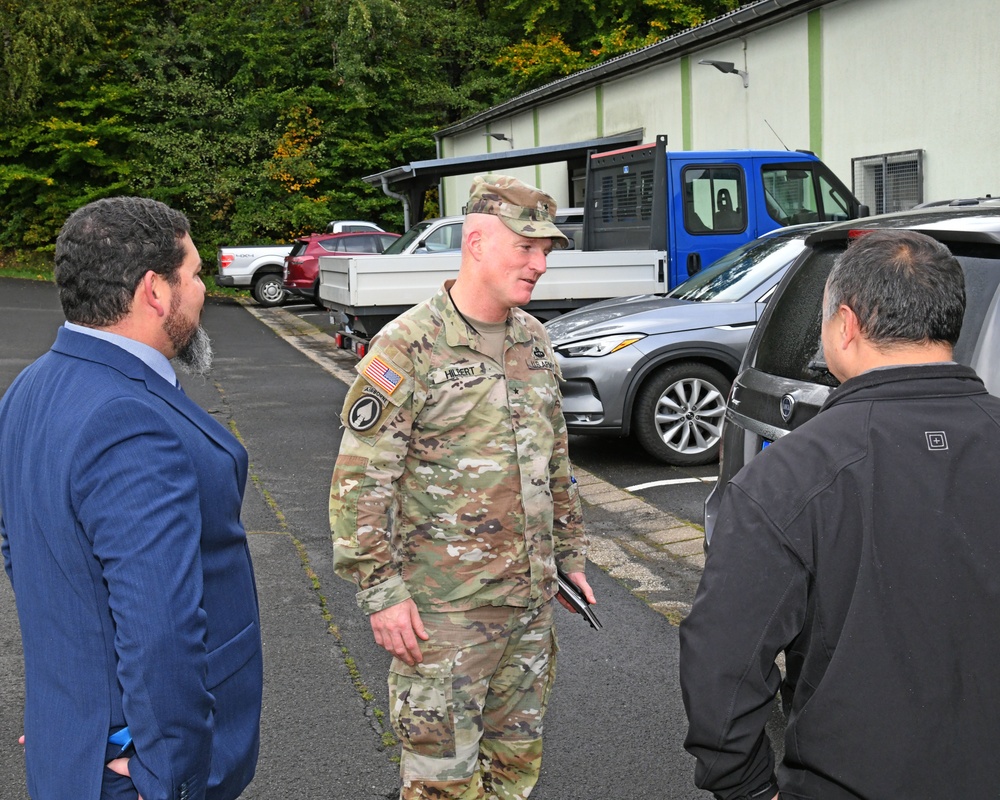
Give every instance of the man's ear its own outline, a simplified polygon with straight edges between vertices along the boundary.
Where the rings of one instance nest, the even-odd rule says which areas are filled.
[[[165,286],[166,282],[164,278],[152,270],[148,270],[143,276],[136,290],[135,301],[148,308],[158,316],[165,316],[168,309],[168,294]]]
[[[464,234],[466,247],[471,256],[477,260],[481,260],[483,252],[484,239],[482,230],[469,225],[469,229]]]
[[[844,348],[856,343],[862,335],[860,327],[860,322],[855,312],[845,304],[841,304],[837,312],[839,330],[841,338],[841,343]]]

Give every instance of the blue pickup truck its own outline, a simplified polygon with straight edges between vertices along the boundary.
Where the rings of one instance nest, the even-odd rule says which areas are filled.
[[[667,252],[665,281],[669,290],[733,249],[775,228],[806,222],[845,220],[868,215],[868,211],[834,173],[810,151],[727,150],[713,151],[669,151],[666,136],[658,136],[654,143],[590,155],[587,171],[582,243],[576,245],[586,251],[646,249]]]

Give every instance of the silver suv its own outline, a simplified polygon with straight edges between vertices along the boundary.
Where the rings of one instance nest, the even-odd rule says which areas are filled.
[[[705,504],[706,546],[710,540],[721,500],[730,479],[769,443],[789,433],[815,415],[837,381],[826,369],[820,341],[822,299],[825,283],[834,260],[859,232],[878,228],[916,229],[948,245],[965,271],[967,306],[962,332],[953,354],[956,360],[975,369],[991,393],[1000,396],[1000,207],[985,204],[978,206],[948,206],[918,209],[831,225],[807,237],[805,250],[784,276],[750,340],[738,374],[730,392],[722,437],[719,481]]]

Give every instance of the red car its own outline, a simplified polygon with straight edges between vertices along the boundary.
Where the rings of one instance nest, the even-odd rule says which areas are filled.
[[[400,235],[394,233],[380,232],[364,232],[360,233],[314,234],[297,239],[290,252],[284,260],[283,287],[288,294],[297,295],[314,302],[317,306],[321,306],[319,299],[319,257],[323,255],[342,255],[349,256],[379,254]]]

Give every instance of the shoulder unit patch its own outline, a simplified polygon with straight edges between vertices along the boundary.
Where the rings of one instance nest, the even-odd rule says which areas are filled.
[[[364,394],[355,401],[347,412],[347,425],[356,432],[363,432],[371,429],[378,423],[385,407],[379,398],[371,394]]]

